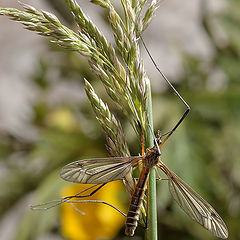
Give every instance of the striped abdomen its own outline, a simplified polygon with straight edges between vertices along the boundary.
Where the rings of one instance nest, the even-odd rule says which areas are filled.
[[[150,171],[151,170],[147,168],[143,168],[141,172],[140,176],[134,190],[131,200],[129,208],[125,225],[125,234],[128,236],[133,236],[138,224],[139,217],[140,213],[140,209],[142,201],[143,200],[145,191],[146,185]]]

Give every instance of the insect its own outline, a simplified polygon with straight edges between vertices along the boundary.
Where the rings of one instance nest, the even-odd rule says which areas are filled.
[[[98,188],[100,188],[108,182],[117,180],[121,180],[130,172],[132,167],[142,162],[142,169],[133,193],[131,199],[125,225],[125,234],[129,236],[133,236],[138,224],[141,204],[143,200],[149,175],[152,168],[156,167],[162,171],[167,177],[170,192],[174,199],[187,215],[218,237],[225,239],[228,237],[228,230],[223,220],[210,204],[207,202],[180,178],[163,163],[160,158],[161,153],[160,149],[163,145],[180,125],[190,111],[190,107],[158,67],[148,50],[141,36],[140,37],[144,47],[153,63],[158,71],[174,92],[187,108],[183,115],[177,123],[162,141],[160,136],[154,140],[154,146],[146,151],[148,152],[142,156],[118,157],[87,159],[73,162],[63,167],[60,175],[64,180],[76,183],[91,184],[103,184]]]
[[[191,188],[173,172],[160,160],[160,154],[159,147],[163,146],[164,140],[158,145],[156,145],[152,148],[147,150],[147,153],[143,156],[121,157],[115,157],[94,159],[80,160],[69,164],[64,167],[61,172],[61,176],[64,180],[76,183],[82,183],[101,184],[116,180],[123,179],[126,174],[130,171],[131,167],[141,162],[143,166],[141,173],[132,196],[126,221],[125,233],[129,236],[133,236],[139,219],[140,209],[144,194],[148,178],[151,168],[156,166],[164,172],[168,178],[169,188],[174,199],[185,212],[189,216],[215,235],[224,239],[228,237],[228,231],[226,225],[218,214],[209,203],[208,203]]]
[[[32,206],[32,209],[48,209],[64,202],[70,203],[78,212],[83,213],[74,207],[74,203],[81,202],[90,202],[107,204],[124,215],[121,211],[107,202],[95,200],[89,200],[71,201],[72,198],[81,198],[93,195],[97,191],[107,183],[112,181],[124,179],[126,175],[130,172],[133,167],[140,163],[142,164],[142,169],[138,180],[132,194],[128,212],[126,216],[125,230],[125,234],[129,236],[133,236],[138,224],[140,213],[140,209],[144,196],[150,172],[153,167],[160,169],[167,177],[170,192],[174,199],[187,215],[218,237],[224,239],[228,237],[228,230],[223,220],[210,204],[208,203],[180,178],[164,164],[160,158],[161,153],[160,149],[163,145],[175,131],[183,121],[189,112],[190,111],[190,107],[158,67],[149,52],[141,36],[140,37],[144,46],[144,47],[156,68],[177,96],[183,103],[186,107],[186,110],[180,119],[170,132],[166,136],[162,141],[159,135],[154,141],[154,146],[146,151],[146,153],[141,156],[119,157],[97,158],[80,160],[70,163],[63,167],[60,175],[64,180],[75,183],[88,184],[96,184],[92,187],[99,185],[97,188],[88,195],[80,195],[85,192],[85,190],[73,196],[68,196],[60,200],[52,201],[42,204]],[[142,141],[142,152],[144,152],[144,145]],[[43,208],[41,207],[49,205],[49,207]]]

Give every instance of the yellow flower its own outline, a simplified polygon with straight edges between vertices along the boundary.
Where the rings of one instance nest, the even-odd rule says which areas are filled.
[[[64,203],[61,209],[61,213],[62,233],[64,237],[70,240],[84,240],[107,239],[113,239],[117,235],[119,231],[122,227],[125,221],[125,217],[118,212],[112,208],[104,204],[100,203],[80,203],[74,204],[77,208],[85,213],[85,215],[82,215],[73,208],[70,204]],[[102,200],[107,202],[118,208],[126,213],[126,209],[120,197],[121,193],[124,191],[124,187],[121,181],[115,181],[108,184],[98,191],[91,197],[85,198],[80,198],[83,200],[89,199]],[[62,192],[62,196],[74,195],[90,186],[85,184],[71,184],[66,186]]]

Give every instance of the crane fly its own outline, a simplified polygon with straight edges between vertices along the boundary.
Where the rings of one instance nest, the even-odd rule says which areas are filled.
[[[111,181],[119,180],[123,180],[126,175],[130,172],[133,167],[140,163],[142,164],[142,169],[138,180],[136,184],[131,198],[128,212],[126,217],[125,230],[125,234],[129,236],[133,236],[138,224],[140,213],[141,204],[142,204],[149,176],[151,169],[156,167],[162,171],[167,176],[168,184],[170,192],[174,199],[187,215],[219,238],[226,239],[228,236],[228,230],[223,220],[210,204],[207,202],[161,161],[160,156],[161,154],[160,149],[163,145],[175,131],[183,121],[190,111],[190,107],[159,68],[152,57],[145,44],[142,37],[139,36],[148,55],[159,73],[186,107],[186,110],[178,122],[162,141],[158,138],[154,138],[154,146],[141,156],[119,157],[98,158],[81,160],[73,162],[63,167],[60,175],[64,180],[76,183],[89,184],[102,184],[99,188]],[[143,134],[142,137],[142,154],[144,152]],[[137,112],[132,102],[135,113]],[[129,98],[131,99],[130,93]]]
[[[144,155],[144,143],[143,134],[141,135],[142,145],[142,156],[116,157],[101,158],[85,159],[76,161],[68,164],[62,168],[60,175],[64,180],[75,183],[88,184],[96,184],[73,196],[69,196],[65,197],[60,200],[56,200],[33,206],[32,209],[39,210],[45,210],[53,207],[65,202],[70,203],[75,209],[81,213],[73,204],[75,203],[84,202],[103,203],[113,208],[118,211],[123,215],[126,216],[125,233],[128,236],[133,236],[138,224],[140,214],[140,210],[144,197],[150,172],[152,168],[158,168],[167,176],[168,184],[170,192],[173,198],[186,214],[216,236],[225,240],[228,236],[228,230],[223,220],[210,204],[207,202],[197,193],[163,163],[160,158],[161,153],[160,149],[163,145],[175,131],[183,121],[190,111],[190,107],[171,83],[158,67],[147,48],[141,36],[139,36],[148,55],[159,73],[186,107],[186,110],[178,122],[162,141],[160,138],[155,138],[153,147],[147,150]],[[103,187],[106,183],[117,180],[123,180],[131,171],[132,168],[139,164],[142,164],[142,169],[140,175],[133,191],[127,215],[126,215],[114,206],[104,201],[94,200],[89,200],[71,201],[72,198],[81,198],[91,196],[97,191]],[[99,186],[88,195],[80,195],[95,186]],[[126,87],[133,108],[137,117],[137,112],[134,105],[128,90]]]
[[[160,154],[159,147],[163,146],[164,140],[159,145],[155,145],[152,149],[147,149],[146,155],[142,156],[119,157],[99,158],[75,161],[69,164],[64,167],[63,168],[60,175],[64,180],[76,183],[89,184],[103,184],[111,181],[122,180],[131,169],[131,168],[137,164],[142,163],[142,170],[132,196],[126,220],[125,234],[129,236],[133,236],[139,219],[140,208],[144,195],[150,170],[154,167],[157,167],[165,173],[168,179],[170,193],[171,193],[174,199],[187,215],[211,232],[216,236],[224,239],[228,237],[228,231],[226,225],[218,214],[210,204],[208,203],[163,163],[160,159]]]

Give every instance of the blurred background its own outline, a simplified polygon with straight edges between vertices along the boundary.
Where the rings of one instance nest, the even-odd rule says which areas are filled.
[[[11,21],[6,17],[0,17],[0,24],[0,203],[0,239],[9,240],[53,240],[130,239],[124,236],[124,217],[111,208],[102,204],[84,203],[79,204],[78,208],[87,214],[82,215],[66,204],[46,211],[31,211],[29,206],[79,192],[84,186],[64,182],[59,176],[59,172],[65,164],[78,159],[107,156],[104,137],[84,92],[83,78],[88,79],[97,90],[97,94],[109,104],[110,108],[121,121],[124,128],[132,155],[137,155],[140,151],[139,141],[119,109],[109,98],[98,80],[90,71],[86,59],[75,53],[64,51],[51,43],[46,39],[26,30],[18,23]],[[240,116],[240,30],[240,2],[236,0],[195,0],[189,1],[167,0],[162,3],[152,23],[143,36],[154,59],[192,108],[190,115],[162,149],[162,160],[186,182],[214,207],[227,224],[229,231],[229,239],[240,239],[239,227],[240,221],[240,165],[239,156],[240,132],[239,128]],[[200,239],[217,239],[186,216],[173,200],[165,182],[158,182],[158,223],[159,239]],[[161,78],[143,50],[143,55],[147,73],[152,82],[154,122],[155,130],[159,129],[164,133],[170,130],[184,111],[184,107]],[[126,212],[128,205],[128,196],[122,183],[118,181],[107,185],[92,198],[106,201]],[[63,24],[76,29],[64,0],[25,0],[24,2],[57,15]],[[88,1],[77,1],[112,43],[113,38],[106,20],[106,12]],[[1,0],[0,7],[21,7],[16,0]],[[133,239],[144,239],[144,231],[139,226]],[[120,1],[114,1],[117,6]]]

